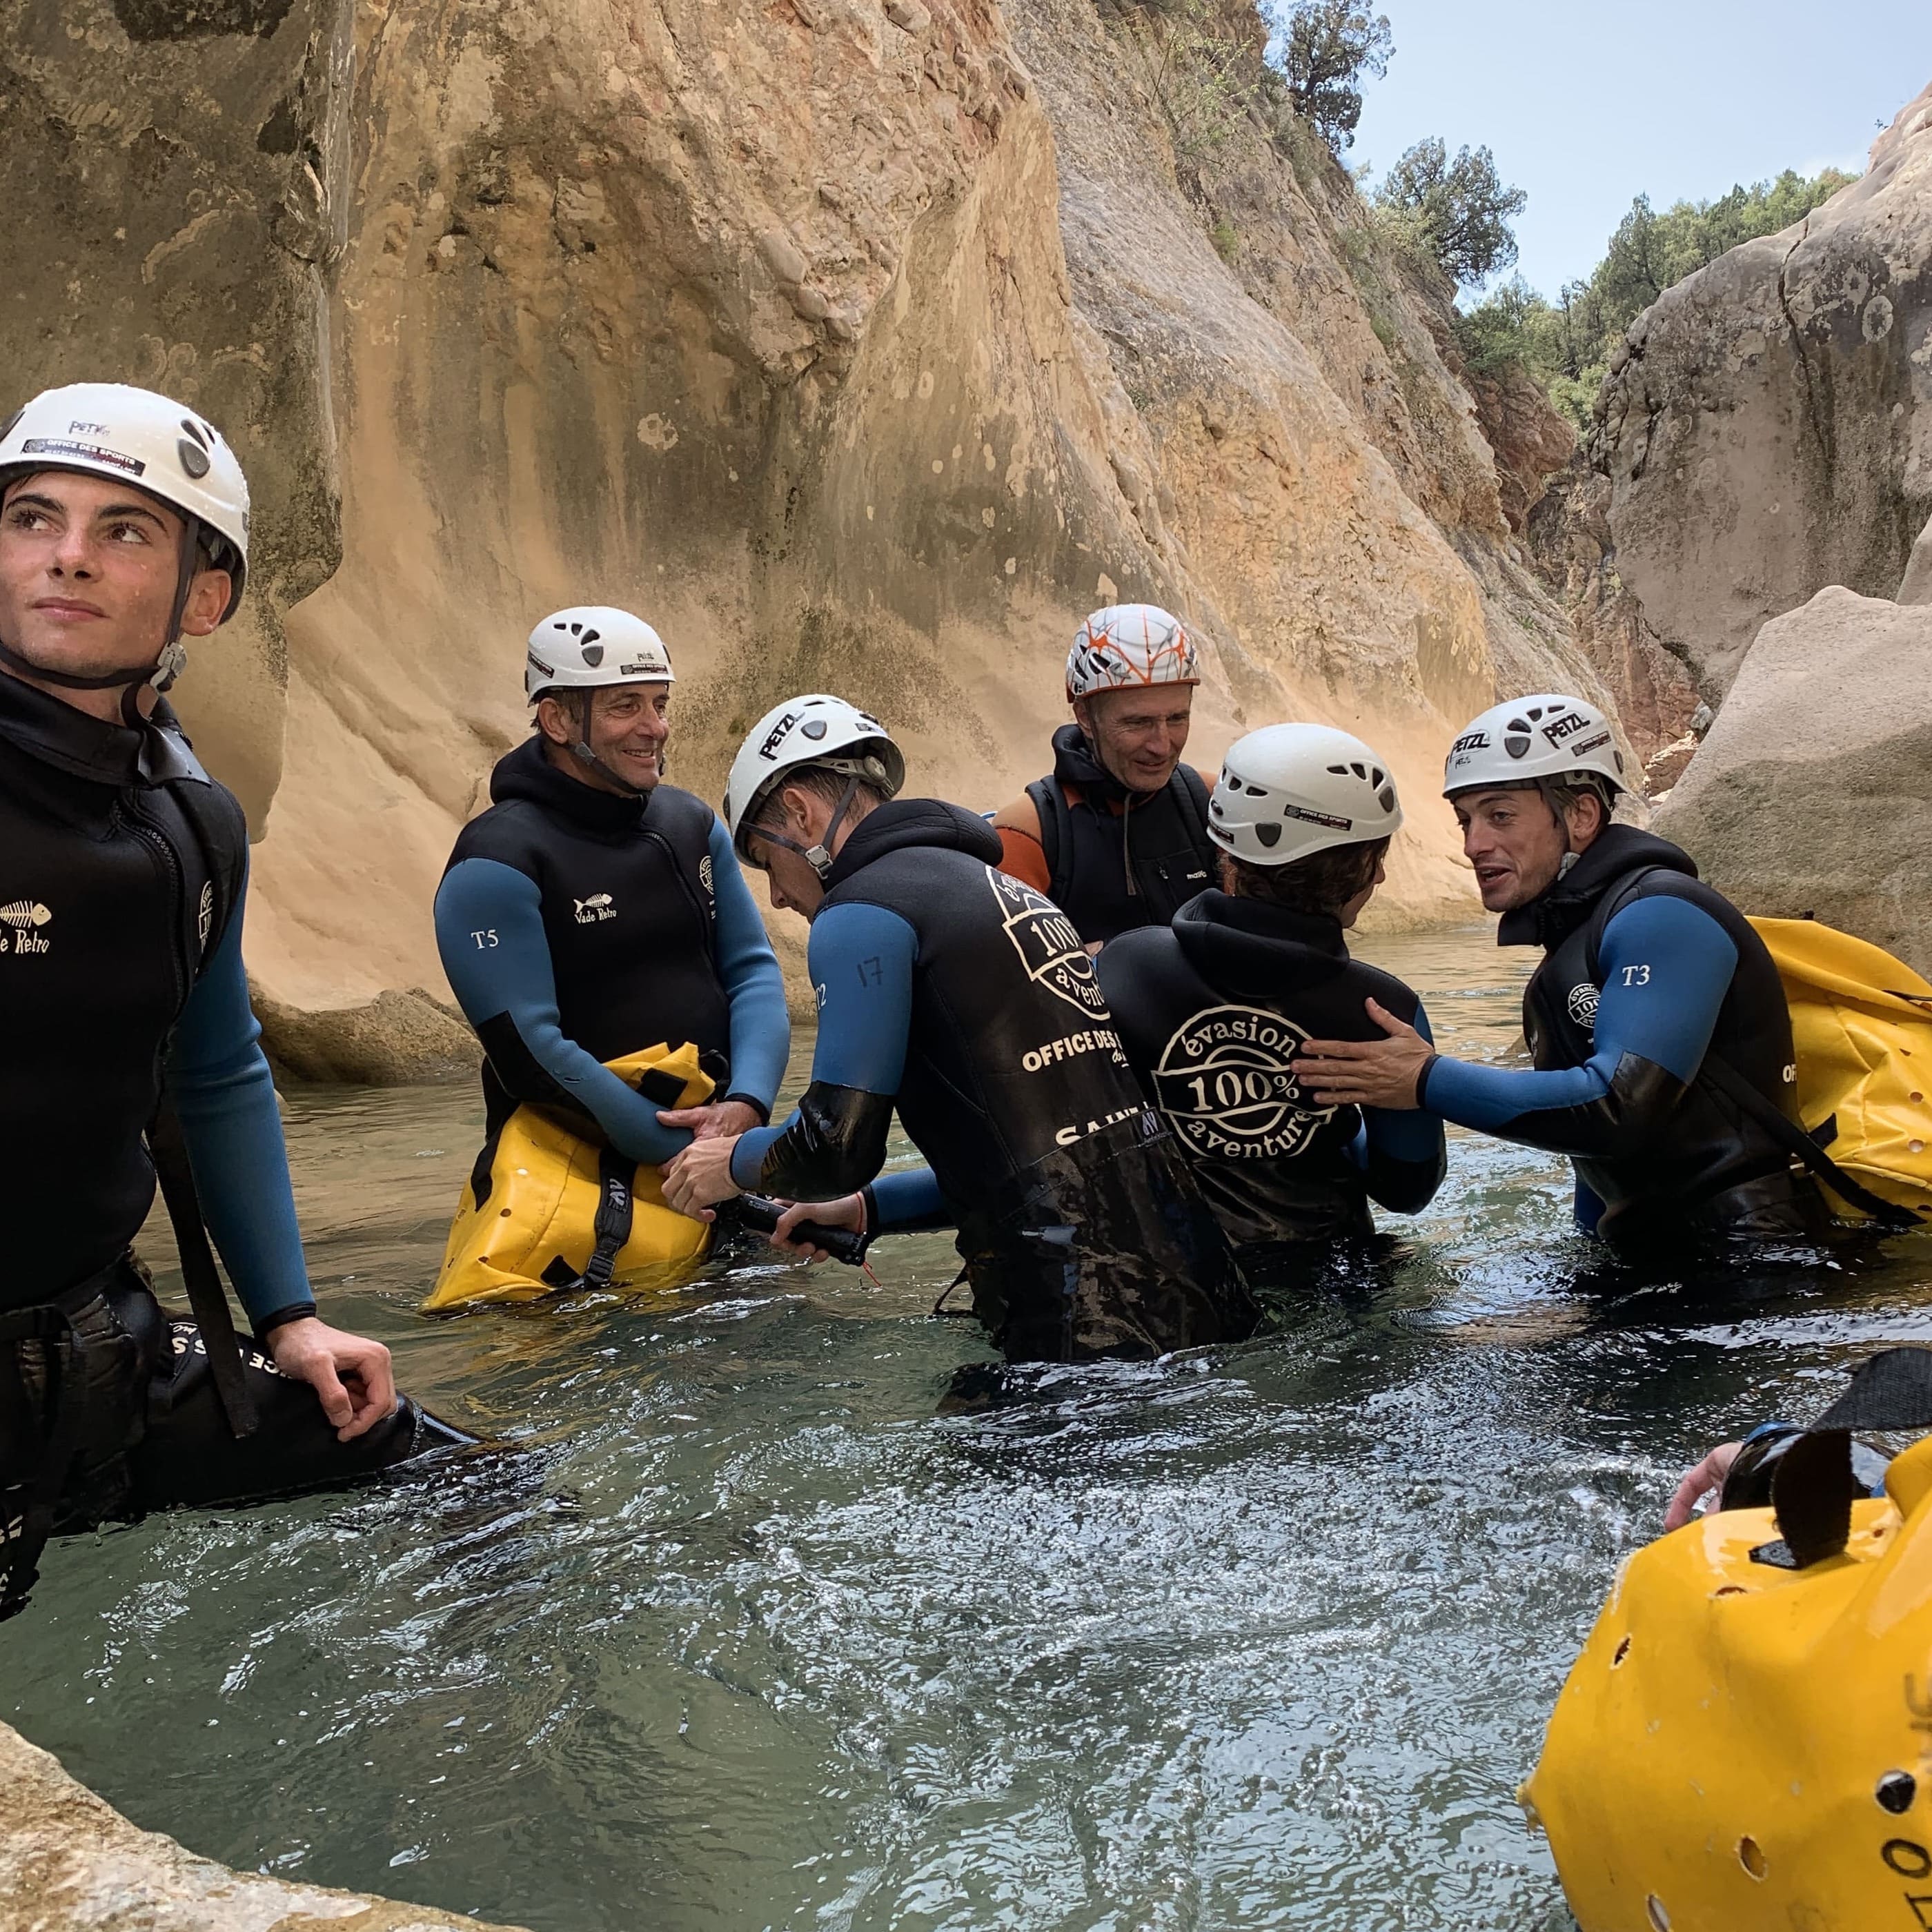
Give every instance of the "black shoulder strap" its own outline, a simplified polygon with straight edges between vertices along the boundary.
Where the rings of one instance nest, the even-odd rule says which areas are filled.
[[[1192,810],[1184,814],[1191,840],[1206,866],[1210,881],[1217,878],[1220,849],[1208,836],[1209,810],[1209,791],[1200,773],[1184,763],[1177,767],[1176,777],[1183,787]]]
[[[1070,859],[1072,844],[1068,805],[1063,788],[1056,777],[1049,776],[1032,782],[1026,788],[1026,795],[1034,804],[1040,826],[1040,841],[1049,877],[1048,896],[1058,904],[1064,904],[1069,880],[1062,864]]]
[[[656,841],[671,860],[674,872],[709,932],[715,933],[716,923],[716,882],[712,878],[709,838],[716,815],[704,801],[680,788],[660,785],[653,793],[641,824],[644,836]]]
[[[190,834],[191,848],[178,852],[184,880],[184,911],[190,928],[190,953],[196,977],[218,949],[241,902],[247,864],[248,840],[246,818],[232,794],[214,783],[185,780],[170,785],[166,790]]]

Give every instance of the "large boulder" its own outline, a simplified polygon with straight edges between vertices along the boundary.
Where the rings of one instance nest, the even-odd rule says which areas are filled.
[[[442,1928],[490,1932],[477,1920],[440,1910],[230,1869],[188,1851],[168,1836],[140,1829],[68,1774],[56,1760],[0,1723],[0,1790],[5,1792],[6,1825],[0,1832],[0,1932],[442,1932]]]
[[[1744,660],[1710,734],[1655,819],[1658,830],[1686,847],[1710,881],[1753,914],[1790,917],[1814,915],[1895,952],[1922,974],[1932,973],[1932,605],[1904,606],[1834,585],[1764,627]]]
[[[1603,458],[1612,480],[1616,566],[1664,643],[1691,664],[1706,698],[1717,704],[1762,623],[1836,583],[1871,597],[1890,598],[1932,506],[1932,88],[1903,111],[1873,148],[1868,172],[1792,230],[1736,248],[1669,290],[1632,325],[1600,398]]]

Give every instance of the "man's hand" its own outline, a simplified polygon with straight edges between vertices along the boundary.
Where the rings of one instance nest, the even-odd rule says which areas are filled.
[[[1310,1040],[1292,1063],[1296,1078],[1320,1105],[1371,1106],[1396,1112],[1418,1108],[1418,1083],[1434,1052],[1427,1040],[1371,998],[1364,1002],[1368,1014],[1389,1036],[1380,1041],[1353,1042]]]
[[[788,1205],[768,1238],[771,1245],[783,1252],[818,1262],[832,1258],[826,1250],[791,1240],[792,1230],[801,1222],[810,1221],[824,1228],[846,1228],[862,1234],[867,1228],[867,1216],[862,1195],[856,1192],[828,1202],[794,1202]]]
[[[695,1107],[660,1111],[657,1117],[661,1124],[670,1128],[689,1128],[697,1142],[718,1138],[733,1138],[762,1124],[758,1111],[745,1101],[725,1101]]]
[[[728,1138],[699,1138],[662,1168],[666,1202],[676,1211],[701,1221],[712,1221],[712,1206],[742,1191],[730,1174],[730,1160],[739,1136],[734,1134]]]
[[[394,1413],[398,1404],[389,1349],[380,1342],[336,1330],[314,1317],[303,1317],[280,1324],[267,1339],[267,1346],[279,1371],[291,1378],[306,1382],[315,1390],[328,1420],[343,1442],[351,1441]]]
[[[1714,1448],[1680,1480],[1668,1505],[1664,1521],[1666,1534],[1681,1528],[1692,1521],[1697,1502],[1708,1492],[1720,1490],[1742,1444],[1732,1442]]]

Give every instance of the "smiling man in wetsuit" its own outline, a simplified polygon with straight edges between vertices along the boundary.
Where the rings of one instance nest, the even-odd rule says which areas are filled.
[[[790,1120],[734,1138],[696,1143],[666,1170],[666,1198],[694,1213],[751,1188],[805,1203],[779,1224],[781,1238],[802,1218],[868,1234],[921,1227],[955,1226],[980,1320],[1010,1360],[1148,1355],[1246,1335],[1257,1317],[1245,1286],[1162,1124],[1139,1095],[1081,940],[1059,908],[998,869],[999,840],[980,818],[938,800],[899,799],[904,760],[883,724],[838,698],[817,694],[778,706],[754,728],[734,764],[724,812],[740,850],[768,873],[772,902],[812,921],[809,965],[820,1010],[811,1084]],[[894,1107],[931,1168],[880,1178]]]
[[[250,1006],[242,949],[248,838],[240,806],[197,763],[161,693],[182,667],[182,637],[208,637],[232,614],[244,591],[249,530],[247,486],[233,452],[206,418],[160,394],[114,384],[78,384],[40,394],[0,430],[0,984],[9,1036],[0,1064],[0,1220],[8,1232],[0,1279],[0,1617],[23,1607],[46,1537],[175,1502],[214,1502],[331,1485],[461,1438],[395,1396],[388,1349],[320,1320],[305,1271],[275,1094]],[[210,1260],[202,1325],[165,1317],[130,1250],[156,1191],[154,1145],[189,1256],[205,1219],[260,1339],[238,1352]]]
[[[637,1162],[660,1166],[697,1138],[735,1136],[766,1120],[789,1054],[789,1023],[777,962],[723,826],[700,799],[661,781],[674,671],[657,631],[635,615],[611,607],[581,606],[553,613],[530,633],[525,661],[526,697],[535,710],[533,734],[499,761],[490,777],[491,806],[460,832],[435,900],[435,926],[445,971],[482,1046],[488,1132],[491,1139],[520,1102],[546,1106]],[[606,1065],[659,1042],[692,1044],[718,1098],[699,1108],[667,1108]]]
[[[1092,952],[1126,930],[1167,923],[1182,905],[1213,883],[1218,861],[1208,832],[1208,786],[1198,772],[1182,764],[1199,674],[1196,647],[1181,620],[1157,606],[1128,604],[1096,610],[1083,624],[1067,658],[1065,689],[1074,720],[1054,734],[1054,770],[994,815],[1003,870],[1051,898],[1066,912]]]
[[[1370,1011],[1387,1037],[1370,1042],[1312,1040],[1296,1063],[1304,1084],[1323,1102],[1396,1108],[1419,1106],[1463,1126],[1571,1156],[1579,1225],[1625,1247],[1673,1254],[1690,1243],[1815,1236],[1826,1225],[1816,1186],[1793,1166],[1796,1072],[1790,1013],[1774,962],[1743,914],[1697,877],[1694,862],[1676,845],[1610,818],[1625,779],[1610,721],[1594,707],[1563,694],[1538,694],[1499,705],[1473,721],[1450,748],[1444,779],[1486,909],[1499,914],[1499,943],[1542,946],[1545,956],[1526,989],[1523,1022],[1535,1070],[1478,1064],[1436,1055],[1426,1040],[1386,1011]]]

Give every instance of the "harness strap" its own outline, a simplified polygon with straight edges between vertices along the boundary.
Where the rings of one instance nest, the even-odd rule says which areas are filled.
[[[42,1345],[44,1384],[40,1428],[23,1510],[19,1516],[0,1520],[0,1622],[23,1611],[39,1576],[38,1562],[52,1532],[58,1502],[86,1426],[88,1394],[80,1340],[67,1302],[92,1298],[100,1282],[97,1276],[56,1302],[0,1316],[0,1415],[10,1415],[18,1429],[28,1430],[34,1410],[20,1364],[20,1345],[32,1340]]]
[[[254,1433],[258,1424],[254,1402],[248,1390],[239,1339],[203,1222],[189,1158],[178,1119],[165,1098],[147,1133],[149,1148],[174,1233],[190,1303],[201,1334],[222,1409],[232,1433],[239,1441]]]

